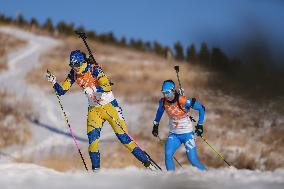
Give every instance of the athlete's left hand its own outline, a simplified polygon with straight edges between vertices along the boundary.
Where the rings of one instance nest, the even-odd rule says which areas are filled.
[[[202,136],[203,132],[203,125],[199,124],[198,123],[195,127],[195,132],[197,135],[198,136]]]
[[[46,75],[46,79],[51,83],[54,85],[56,83],[56,79],[55,75],[54,75],[49,71],[47,69]]]

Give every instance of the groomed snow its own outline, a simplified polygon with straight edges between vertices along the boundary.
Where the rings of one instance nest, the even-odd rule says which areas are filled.
[[[27,189],[35,188],[40,189],[62,189],[60,188],[77,189],[100,188],[119,189],[132,188],[130,189],[155,188],[167,189],[192,188],[204,188],[221,189],[226,188],[235,189],[239,188],[260,189],[284,189],[284,169],[279,169],[272,172],[267,172],[244,170],[238,170],[233,168],[215,169],[203,172],[191,167],[175,172],[154,172],[147,170],[130,167],[123,169],[111,169],[105,170],[103,169],[99,172],[72,172],[62,173],[46,168],[31,164],[10,164],[0,164],[0,186],[4,189],[12,189],[16,188]]]

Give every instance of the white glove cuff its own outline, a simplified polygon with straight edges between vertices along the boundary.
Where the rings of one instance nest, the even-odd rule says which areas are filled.
[[[53,80],[53,81],[51,82],[54,86],[56,82],[56,80]]]
[[[153,123],[154,125],[158,125],[159,123],[158,122],[154,120]]]

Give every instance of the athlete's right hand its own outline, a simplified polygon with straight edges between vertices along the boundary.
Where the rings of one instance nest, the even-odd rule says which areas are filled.
[[[155,121],[153,123],[153,128],[152,133],[154,137],[157,137],[158,135],[158,129],[159,123]]]
[[[46,75],[46,79],[51,83],[54,85],[56,82],[56,78],[52,73],[47,70]]]
[[[198,123],[195,127],[195,133],[198,134],[196,135],[201,137],[203,133],[203,125],[199,124]]]

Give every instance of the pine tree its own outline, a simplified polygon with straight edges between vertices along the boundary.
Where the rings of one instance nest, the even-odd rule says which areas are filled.
[[[153,47],[154,53],[155,53],[160,56],[164,56],[165,55],[165,51],[161,44],[159,42],[155,41],[154,42],[153,46],[155,47]]]
[[[65,34],[68,35],[74,35],[74,30],[75,32],[74,25],[75,24],[71,23],[69,24],[65,24]]]
[[[10,17],[5,16],[5,15],[0,13],[0,21],[3,23],[9,23],[13,22],[12,18]]]
[[[57,24],[56,28],[57,30],[60,34],[65,34],[66,25],[65,22],[61,21]]]
[[[16,23],[21,26],[27,23],[22,14],[21,13],[17,13]]]
[[[93,39],[94,39],[98,36],[96,36],[96,32],[94,31],[89,31],[85,34],[87,34],[88,38]]]
[[[73,23],[69,24],[64,23],[66,22],[61,21],[57,24],[56,28],[57,32],[61,33],[59,34],[68,35],[74,35],[74,25]]]
[[[219,68],[224,69],[228,68],[229,64],[229,61],[227,57],[221,50],[222,49],[217,48],[213,47],[215,48],[212,48],[211,59],[211,63],[214,67],[218,67]]]
[[[191,46],[187,48],[186,57],[186,61],[190,63],[195,63],[199,60],[198,59],[196,51],[194,44],[191,45]]]
[[[211,64],[216,67],[216,66],[220,65],[221,53],[220,49],[218,48],[213,47],[212,49],[211,58]]]
[[[39,25],[38,21],[34,18],[32,18],[30,22],[30,26],[33,27],[39,27]]]
[[[127,42],[125,37],[122,37],[120,41],[119,40],[119,45],[123,47],[127,46]]]
[[[175,53],[175,57],[176,59],[181,61],[184,60],[184,56],[183,47],[179,41],[174,44]]]
[[[199,59],[202,64],[209,64],[210,62],[210,54],[207,46],[206,43],[203,42],[201,45],[201,48],[199,54]]]
[[[104,32],[103,34],[101,34],[98,36],[98,40],[103,43],[107,43],[108,42],[108,38],[106,34]]]
[[[133,46],[136,50],[145,51],[145,49],[144,44],[142,40],[138,39],[137,41],[134,41],[134,46]]]
[[[50,32],[53,32],[54,31],[54,27],[51,19],[49,18],[47,18],[47,19],[43,25],[43,29],[45,29]]]
[[[151,42],[147,41],[146,43],[145,41],[145,47],[146,51],[151,52],[153,52],[153,48]]]
[[[82,26],[77,27],[76,30],[76,31],[85,33],[86,31],[84,27],[85,26],[80,25]]]
[[[116,39],[113,33],[111,32],[110,32],[106,34],[107,41],[108,43],[112,43],[112,44],[116,43],[117,40]]]

